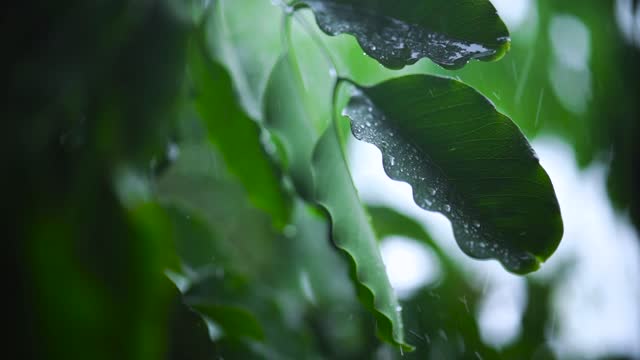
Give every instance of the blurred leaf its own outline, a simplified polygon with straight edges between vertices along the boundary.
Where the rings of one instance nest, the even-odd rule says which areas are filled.
[[[173,286],[172,297],[172,307],[169,313],[170,318],[168,342],[168,346],[169,350],[167,356],[168,360],[204,360],[216,358],[216,348],[209,335],[207,324],[200,315],[183,302],[182,294]]]
[[[407,182],[413,187],[415,203],[424,209],[440,212],[452,221],[457,242],[465,253],[475,258],[496,258],[511,272],[524,273],[536,270],[541,262],[548,258],[559,244],[563,229],[559,208],[551,182],[525,138],[515,124],[507,117],[497,112],[490,102],[471,88],[454,80],[424,75],[413,75],[395,79],[370,87],[358,87],[359,93],[353,96],[343,113],[351,119],[352,132],[357,139],[374,144],[382,151],[385,171],[393,179]]]
[[[405,236],[421,242],[427,246],[435,253],[442,268],[442,277],[435,284],[426,286],[408,299],[402,302],[405,326],[408,336],[416,346],[416,351],[397,358],[422,359],[459,359],[480,358],[488,360],[498,358],[496,350],[482,343],[475,317],[481,297],[480,292],[469,283],[467,278],[458,264],[447,256],[417,221],[390,208],[373,206],[368,208],[371,216],[371,221],[379,237],[385,237],[395,235]]]
[[[278,172],[262,145],[260,127],[244,113],[237,104],[231,80],[225,69],[212,61],[207,49],[203,30],[199,30],[190,43],[189,54],[189,67],[195,91],[195,106],[206,125],[210,140],[218,148],[230,170],[246,188],[250,198],[255,205],[271,214],[277,227],[282,227],[287,223],[290,211],[290,205]]]
[[[261,326],[252,314],[248,311],[237,306],[222,305],[214,304],[194,304],[193,307],[201,314],[211,319],[224,330],[225,335],[234,338],[239,338],[246,337],[260,340],[264,338],[264,334]]]
[[[274,137],[278,139],[283,145],[286,158],[284,167],[291,177],[298,192],[306,199],[313,200],[314,184],[311,162],[312,152],[320,134],[312,125],[310,118],[301,100],[299,92],[303,87],[299,76],[296,72],[288,54],[279,59],[274,68],[267,84],[264,106],[265,118],[265,124]]]
[[[290,166],[296,185],[302,189],[301,193],[313,196],[313,200],[322,205],[328,212],[332,221],[332,237],[335,244],[349,256],[351,271],[359,297],[364,306],[375,314],[378,324],[378,333],[381,338],[394,344],[409,348],[404,342],[400,315],[397,310],[398,304],[386,274],[373,232],[352,183],[335,127],[329,126],[320,139],[309,122],[301,97],[302,92],[294,72],[295,70],[285,54],[276,66],[270,79],[265,98],[268,102],[266,106],[266,125],[284,144],[290,158],[295,157]]]
[[[547,359],[552,360],[557,358],[551,348],[551,339],[549,339],[548,330],[549,324],[553,324],[552,316],[558,316],[551,313],[552,309],[550,305],[551,293],[556,280],[564,277],[564,275],[560,275],[552,281],[543,283],[537,281],[531,278],[527,278],[527,304],[521,321],[522,327],[522,331],[518,339],[501,351],[505,359],[513,359],[527,357],[534,359]],[[566,271],[566,268],[561,271]]]
[[[173,208],[172,215],[183,218],[172,218],[176,225],[176,231],[181,231],[178,249],[184,249],[180,242],[192,242],[190,246],[201,246],[200,251],[215,250],[212,254],[197,254],[193,252],[181,252],[184,260],[202,265],[219,266],[247,276],[261,278],[271,273],[272,262],[277,253],[273,243],[277,233],[268,214],[257,209],[250,203],[244,187],[235,181],[226,171],[226,165],[219,154],[209,144],[184,142],[180,144],[182,150],[180,156],[156,184],[157,196],[165,207]],[[193,219],[195,224],[188,224]]]
[[[394,1],[376,0],[301,0],[311,7],[315,14],[319,26],[326,34],[333,35],[347,33],[356,37],[363,50],[386,67],[398,69],[416,62],[422,58],[426,57],[446,68],[460,68],[473,58],[488,61],[500,59],[509,50],[509,32],[489,0],[470,1],[460,0],[443,1],[429,0],[398,0]]]
[[[370,217],[372,225],[379,239],[394,235],[400,235],[422,241],[426,245],[435,249],[438,247],[423,226],[415,220],[390,208],[381,206],[368,206],[367,211]]]
[[[423,226],[414,219],[398,212],[391,208],[380,206],[368,206],[367,208],[371,223],[379,240],[389,236],[397,235],[407,237],[418,241],[429,247],[435,254],[444,268],[445,277],[449,275],[455,272],[457,282],[462,275],[458,273],[458,267],[454,262],[437,244]]]
[[[468,285],[464,279],[450,279],[438,283],[435,287],[424,288],[403,303],[403,310],[406,329],[409,337],[417,345],[414,353],[406,354],[401,358],[416,359],[500,359],[497,350],[483,343],[475,316],[480,298],[479,293]]]

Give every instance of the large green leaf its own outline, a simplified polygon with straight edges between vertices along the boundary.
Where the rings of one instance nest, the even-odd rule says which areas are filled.
[[[476,258],[497,258],[510,272],[525,273],[533,271],[554,252],[562,236],[563,226],[559,208],[551,182],[524,136],[511,120],[498,112],[490,102],[470,87],[454,80],[426,75],[413,75],[395,79],[370,87],[359,87],[344,112],[351,120],[352,132],[356,138],[376,145],[382,152],[385,171],[392,179],[407,182],[412,186],[414,200],[423,209],[440,212],[450,219],[457,242],[465,253]]]
[[[220,65],[212,61],[206,46],[203,26],[191,42],[189,52],[189,68],[195,92],[195,107],[206,125],[211,142],[217,146],[230,170],[246,188],[250,198],[255,205],[271,214],[276,224],[281,227],[287,223],[290,210],[290,205],[276,169],[262,145],[260,128],[237,104],[231,80],[226,70]]]
[[[332,223],[332,238],[336,245],[348,255],[352,275],[362,304],[376,316],[379,337],[395,345],[411,348],[404,343],[400,308],[387,277],[374,234],[364,209],[353,186],[335,126],[329,126],[321,136],[307,123],[308,117],[301,98],[302,91],[298,84],[294,68],[286,55],[277,64],[269,81],[265,98],[267,102],[265,110],[266,124],[285,146],[290,171],[297,186],[302,187],[302,192],[323,206],[330,215]]]
[[[391,68],[401,68],[426,57],[446,68],[460,68],[473,58],[487,61],[499,59],[506,53],[509,47],[509,32],[489,0],[451,0],[447,1],[431,0],[301,0],[314,10],[319,27],[326,33],[332,35],[346,33],[354,35],[365,52],[385,66]]]

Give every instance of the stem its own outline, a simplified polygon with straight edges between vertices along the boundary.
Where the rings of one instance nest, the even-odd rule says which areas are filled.
[[[329,65],[330,71],[330,75],[333,77],[338,77],[338,73],[336,63],[331,54],[331,51],[327,47],[325,43],[311,27],[307,21],[303,18],[301,14],[294,12],[293,14],[296,20],[304,29],[311,38],[314,43],[318,46],[325,59]]]

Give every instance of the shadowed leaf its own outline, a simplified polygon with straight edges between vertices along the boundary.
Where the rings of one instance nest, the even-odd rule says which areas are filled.
[[[387,81],[371,87],[359,87],[343,113],[351,119],[352,132],[357,139],[376,145],[382,151],[384,169],[390,178],[408,183],[412,186],[414,200],[421,208],[442,213],[451,221],[457,242],[465,253],[475,258],[496,258],[509,270],[516,273],[525,273],[533,271],[554,252],[562,236],[563,226],[559,208],[551,182],[531,147],[516,125],[507,117],[499,113],[489,101],[471,88],[455,80],[425,75],[413,75]]]
[[[407,349],[412,348],[404,343],[401,314],[397,310],[399,306],[388,279],[378,248],[376,239],[364,209],[353,186],[335,126],[330,125],[320,137],[308,124],[300,123],[308,119],[303,103],[300,98],[302,92],[298,87],[293,67],[285,55],[277,64],[268,85],[265,98],[268,102],[266,114],[266,124],[286,146],[290,165],[289,169],[295,179],[296,186],[302,187],[304,193],[311,196],[314,201],[322,205],[330,215],[332,223],[332,237],[335,244],[347,254],[358,295],[363,305],[374,314],[377,320],[379,338]]]
[[[283,188],[276,168],[271,162],[262,145],[260,127],[247,116],[237,104],[234,93],[231,80],[226,70],[220,65],[212,61],[207,51],[204,39],[204,34],[201,30],[190,44],[189,61],[189,68],[195,90],[195,107],[206,125],[210,141],[218,148],[230,170],[246,188],[251,200],[256,206],[272,215],[277,226],[282,227],[287,223],[290,212],[290,204]]]
[[[374,58],[388,68],[400,68],[412,64],[425,57],[444,67],[453,69],[463,67],[469,60],[476,59],[489,61],[501,58],[509,50],[509,32],[489,0],[470,1],[464,0],[439,1],[435,0],[302,0],[314,11],[319,26],[326,34],[333,35],[347,33],[355,36],[366,54]]]

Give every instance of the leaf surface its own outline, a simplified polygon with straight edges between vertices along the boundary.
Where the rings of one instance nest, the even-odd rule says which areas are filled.
[[[347,33],[355,36],[366,54],[374,58],[388,68],[400,68],[412,64],[425,57],[446,68],[460,68],[473,59],[488,61],[500,59],[509,49],[509,32],[489,0],[470,1],[466,0],[452,0],[448,1],[432,0],[303,0],[315,13],[318,25],[326,34],[333,35]]]
[[[251,200],[256,206],[272,215],[276,225],[282,227],[287,223],[290,212],[290,204],[280,181],[279,173],[262,145],[260,128],[237,104],[231,80],[226,70],[220,65],[212,61],[205,43],[203,30],[201,30],[191,43],[189,55],[189,68],[195,91],[194,103],[198,113],[206,125],[210,141],[218,148],[230,170],[246,188]]]
[[[352,277],[356,286],[359,298],[364,307],[371,311],[376,318],[379,338],[407,349],[412,348],[405,344],[399,305],[387,276],[374,233],[352,182],[335,125],[330,125],[321,135],[314,131],[308,122],[309,118],[301,100],[302,91],[297,84],[293,66],[285,55],[277,64],[270,79],[265,96],[266,102],[266,125],[285,144],[290,171],[295,180],[296,185],[304,188],[301,192],[311,196],[311,200],[322,205],[330,215],[332,223],[332,240],[348,257]]]
[[[376,145],[382,152],[384,169],[390,178],[412,185],[414,201],[422,208],[444,214],[452,223],[454,234],[461,249],[471,257],[482,259],[491,258],[499,260],[507,270],[517,273],[527,273],[533,271],[554,252],[562,237],[563,226],[559,207],[551,181],[539,162],[537,156],[520,130],[508,117],[499,113],[489,101],[470,87],[450,79],[424,75],[412,75],[390,80],[371,87],[359,87],[345,109],[344,114],[351,119],[352,132],[357,139]]]

